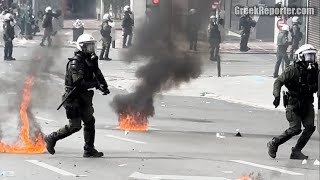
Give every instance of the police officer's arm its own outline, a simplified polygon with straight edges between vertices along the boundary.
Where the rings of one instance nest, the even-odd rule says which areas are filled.
[[[290,81],[294,76],[294,67],[292,66],[288,66],[290,67],[287,67],[283,73],[275,80],[273,90],[273,96],[276,97],[280,97],[281,89],[282,86]]]
[[[87,89],[94,88],[98,86],[98,83],[95,81],[85,81],[84,76],[84,67],[79,64],[78,60],[72,60],[70,65],[70,69],[72,74],[72,79],[74,83],[78,90],[79,89]]]
[[[97,68],[96,73],[95,71],[95,75],[99,83],[103,85],[104,85],[107,89],[108,85],[104,77],[104,76],[101,71],[100,68]]]

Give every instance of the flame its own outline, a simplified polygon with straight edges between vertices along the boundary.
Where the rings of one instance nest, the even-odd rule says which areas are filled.
[[[22,101],[20,105],[20,116],[22,124],[22,126],[20,130],[19,141],[12,145],[9,145],[2,141],[0,141],[0,152],[5,153],[27,153],[32,154],[43,153],[45,150],[45,143],[42,135],[40,132],[34,143],[30,138],[29,125],[29,120],[27,111],[28,109],[29,104],[31,100],[31,93],[33,82],[33,77],[30,76],[26,79],[23,91]]]
[[[239,180],[251,180],[253,179],[249,176],[243,176],[238,179]]]
[[[143,114],[139,112],[134,112],[130,110],[129,110],[125,113],[120,113],[119,116],[119,127],[121,130],[132,131],[147,131],[148,129],[148,121],[147,117]]]

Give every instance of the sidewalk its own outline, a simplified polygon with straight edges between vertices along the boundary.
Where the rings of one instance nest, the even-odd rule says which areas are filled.
[[[220,48],[220,52],[223,54],[275,54],[276,52],[276,45],[275,45],[271,42],[262,42],[252,41],[248,43],[248,46],[252,49],[247,52],[240,52],[239,49],[240,47],[239,42],[229,41],[226,40],[225,42],[221,43]],[[42,32],[41,32],[35,36],[33,40],[18,39],[16,38],[13,43],[15,47],[28,47],[40,44],[42,36]],[[70,48],[75,47],[75,43],[71,43],[72,37],[72,30],[67,28],[66,29],[62,29],[59,33],[60,39],[63,39],[63,44],[58,46],[64,47],[68,47]],[[198,44],[198,49],[200,53],[209,53],[209,45],[207,42],[203,41],[199,41]],[[122,47],[122,34],[121,30],[117,30],[116,33],[116,46],[117,48]],[[100,35],[99,30],[89,29],[85,29],[85,33],[88,33],[94,36],[98,41],[101,39]],[[101,43],[98,43],[98,49],[101,49]],[[0,46],[4,47],[2,42]],[[54,40],[57,37],[53,37]]]

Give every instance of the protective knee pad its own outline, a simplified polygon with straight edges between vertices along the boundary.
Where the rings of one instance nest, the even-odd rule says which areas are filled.
[[[73,133],[80,131],[82,127],[80,126],[81,127],[75,126],[68,126],[70,132]]]
[[[298,135],[303,131],[300,129],[298,130],[290,131],[289,133],[287,130],[287,134],[290,135],[294,136]]]
[[[315,126],[306,126],[304,130],[305,131],[309,133],[309,134],[313,134],[316,128]]]

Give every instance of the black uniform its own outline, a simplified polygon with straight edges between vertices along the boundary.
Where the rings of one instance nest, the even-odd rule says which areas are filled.
[[[241,36],[240,47],[240,51],[247,51],[251,49],[247,46],[249,40],[251,27],[255,27],[256,23],[249,15],[245,15],[247,16],[243,16],[240,18],[239,27],[240,31],[241,29]]]
[[[210,47],[210,60],[215,61],[219,58],[219,51],[221,40],[221,35],[217,24],[212,22],[211,22],[208,27],[208,31]]]
[[[66,68],[65,82],[66,90],[65,94],[63,96],[63,100],[75,86],[76,87],[75,94],[74,92],[64,105],[66,111],[66,115],[69,120],[69,124],[45,137],[47,144],[47,148],[50,154],[54,154],[55,152],[54,148],[56,141],[60,140],[73,134],[81,129],[81,120],[84,125],[84,139],[85,143],[84,148],[84,157],[99,157],[103,156],[103,153],[99,152],[94,148],[95,132],[95,119],[93,115],[94,111],[92,104],[92,101],[94,93],[93,90],[88,89],[94,88],[98,88],[104,92],[105,94],[109,94],[108,86],[105,80],[103,75],[98,66],[98,58],[95,54],[94,56],[88,55],[82,52],[78,51],[73,58],[70,58]]]
[[[109,58],[109,52],[112,40],[111,33],[111,29],[113,28],[109,25],[109,21],[104,21],[101,26],[101,30],[100,31],[102,38],[102,48],[99,59],[102,60],[113,60]]]
[[[53,22],[52,24],[53,18],[53,14],[51,13],[46,13],[43,18],[43,22],[42,26],[44,29],[44,33],[41,44],[39,45],[44,46],[44,43],[47,38],[48,44],[48,46],[51,46],[52,40],[51,38],[53,30]]]
[[[291,65],[275,80],[273,94],[275,98],[274,104],[276,107],[279,105],[281,88],[284,84],[288,90],[288,97],[286,100],[287,104],[286,109],[286,117],[289,123],[289,128],[279,136],[273,138],[273,140],[268,143],[269,151],[269,155],[274,158],[276,157],[276,153],[279,146],[287,141],[293,137],[301,133],[301,124],[305,127],[301,136],[298,140],[296,146],[292,148],[291,159],[307,159],[308,157],[302,154],[301,151],[305,146],[309,140],[315,130],[314,121],[315,116],[313,103],[314,99],[313,94],[318,91],[318,77],[319,73],[318,66],[315,62],[312,66],[304,62],[296,62]]]
[[[12,42],[15,36],[14,28],[10,23],[10,21],[5,21],[3,25],[4,32],[3,36],[4,44],[5,42],[4,53],[4,60],[16,60],[12,57],[13,49],[13,44]]]
[[[134,22],[133,15],[131,11],[127,11],[126,13],[125,11],[124,17],[122,22],[123,34],[123,48],[125,48],[129,46],[132,46],[133,30]],[[128,43],[127,44],[127,39],[129,35]]]
[[[287,49],[289,45],[288,36],[288,32],[286,31],[282,31],[278,34],[277,41],[277,61],[275,65],[274,76],[273,74],[274,78],[277,78],[278,76],[279,68],[282,61],[283,59],[285,62],[285,66],[288,67],[290,63],[290,61],[287,54]]]
[[[300,28],[298,24],[299,23],[294,23],[291,29],[290,28],[292,39],[292,43],[290,51],[290,60],[293,60],[293,56],[295,52],[299,47],[299,42],[301,41],[302,37],[302,31],[301,33]]]
[[[188,18],[188,22],[187,26],[188,30],[188,36],[190,44],[189,45],[189,49],[192,50],[197,50],[198,32],[200,28],[200,21],[199,17],[197,13],[192,13],[194,14],[190,14]]]

